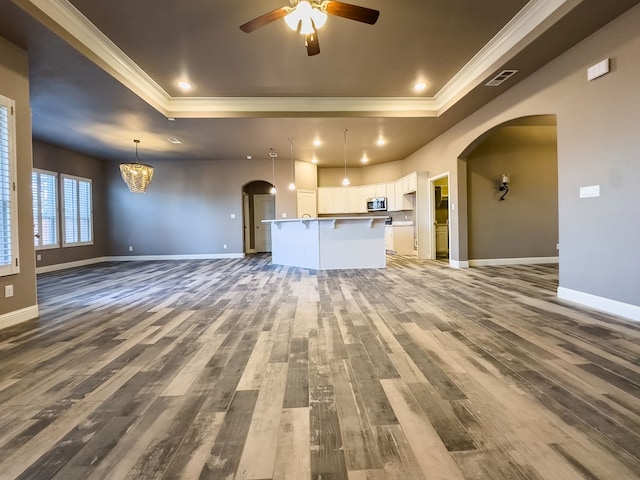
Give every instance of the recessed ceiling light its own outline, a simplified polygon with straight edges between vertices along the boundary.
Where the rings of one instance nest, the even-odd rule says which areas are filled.
[[[252,159],[252,155],[247,155],[246,158],[247,160],[251,160]]]
[[[173,117],[167,117],[167,120],[170,121],[175,121],[175,118]]]
[[[376,143],[378,146],[382,146],[386,144],[386,139],[384,137],[380,136],[377,140]]]
[[[311,163],[316,164],[318,163],[318,161],[316,157],[314,156],[311,161]]]
[[[317,147],[318,146],[322,145],[322,143],[320,139],[316,139],[313,141],[313,145]]]
[[[182,143],[178,138],[172,137],[167,138],[167,140],[173,144],[180,144]]]
[[[424,82],[418,82],[414,85],[414,89],[416,92],[420,92],[425,90],[427,86],[428,85]]]
[[[193,88],[193,86],[190,82],[186,81],[179,81],[178,84],[178,86],[181,90],[186,91],[187,91]]]
[[[364,163],[368,163],[369,160],[366,154],[367,153],[363,153],[363,155],[361,159],[361,163],[366,164]]]

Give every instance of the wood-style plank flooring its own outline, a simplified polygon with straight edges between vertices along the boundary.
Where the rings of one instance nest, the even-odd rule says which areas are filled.
[[[0,333],[0,479],[255,479],[329,480],[492,479],[640,479],[640,324],[560,303],[555,297],[557,266],[510,266],[453,270],[439,262],[389,256],[387,270],[316,271],[271,265],[269,255],[233,260],[111,263],[43,275],[38,279],[40,320]]]

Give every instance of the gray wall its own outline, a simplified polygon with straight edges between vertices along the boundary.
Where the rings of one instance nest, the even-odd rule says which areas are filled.
[[[40,169],[92,179],[92,195],[94,225],[94,245],[68,247],[53,249],[43,249],[37,251],[41,259],[35,263],[40,267],[102,257],[105,256],[105,242],[107,227],[107,205],[106,200],[105,169],[107,164],[103,161],[44,143],[33,141],[33,167]],[[59,195],[59,219],[62,215],[60,207],[61,198]]]
[[[637,195],[640,182],[640,90],[637,83],[640,78],[640,28],[640,5],[620,17],[462,121],[406,159],[408,169],[428,172],[432,177],[448,171],[452,180],[449,195],[451,208],[451,258],[461,264],[468,259],[467,225],[466,158],[475,147],[476,142],[498,126],[518,118],[534,115],[557,115],[560,269],[560,287],[633,305],[640,306],[640,262],[637,256],[637,240],[640,236],[640,202]],[[612,68],[609,74],[592,82],[587,82],[586,69],[604,58],[612,58]],[[602,195],[597,198],[579,199],[579,186],[600,185]],[[417,219],[420,228],[428,219],[421,217]]]
[[[36,306],[35,261],[33,246],[33,227],[31,193],[32,150],[31,141],[31,114],[29,100],[28,59],[26,52],[0,37],[0,94],[15,101],[17,171],[19,255],[20,274],[0,277],[0,316]],[[5,285],[14,285],[14,297],[4,298],[4,289]]]
[[[272,183],[272,164],[270,160],[189,161],[176,160],[172,161],[149,161],[155,168],[153,181],[145,194],[131,194],[121,178],[116,163],[107,169],[107,192],[109,207],[107,242],[107,256],[166,255],[184,255],[243,254],[243,210],[242,187],[251,181],[262,180]],[[290,162],[276,162],[275,183],[277,187],[276,202],[276,217],[280,219],[284,213],[289,218],[295,218],[297,194],[287,189],[290,179]],[[129,245],[133,247],[133,252],[128,250]]]
[[[556,126],[509,126],[496,130],[481,143],[467,159],[467,191],[468,213],[469,259],[525,258],[530,257],[557,257],[558,227],[557,145]],[[499,189],[501,173],[510,173],[509,191],[502,202]]]

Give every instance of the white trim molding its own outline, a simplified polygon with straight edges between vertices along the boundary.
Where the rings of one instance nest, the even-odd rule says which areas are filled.
[[[173,255],[152,255],[130,256],[112,256],[106,257],[105,261],[142,261],[165,260],[197,260],[220,259],[227,259],[244,258],[244,253],[229,253],[227,254],[195,254]]]
[[[636,321],[640,321],[640,306],[633,305],[571,289],[563,287],[557,287],[557,297],[562,300],[577,304],[607,313]]]
[[[559,263],[559,257],[526,257],[522,258],[509,258],[487,259],[477,259],[469,260],[469,266],[473,267],[480,266],[489,266],[512,265],[522,265],[545,264]]]
[[[457,260],[449,259],[449,266],[452,268],[460,269],[464,269],[469,268],[469,262],[467,261],[461,261]]]
[[[90,265],[107,261],[107,257],[97,257],[95,258],[76,261],[45,266],[36,268],[36,274],[46,273]]]
[[[237,97],[172,97],[152,78],[76,8],[69,0],[12,0],[36,19],[57,33],[78,50],[165,116],[177,118],[229,118],[280,114],[304,114],[308,116],[325,116],[330,113],[369,117],[432,117],[441,115],[483,81],[487,75],[513,57],[555,23],[581,0],[531,0],[433,97],[427,98],[406,97],[386,98],[276,97],[272,98],[260,97],[253,98]]]
[[[0,329],[5,329],[36,318],[39,316],[39,309],[38,304],[18,310],[0,315]]]

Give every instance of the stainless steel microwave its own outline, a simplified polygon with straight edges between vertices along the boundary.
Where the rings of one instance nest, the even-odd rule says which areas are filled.
[[[387,211],[387,197],[373,197],[367,199],[367,211],[371,212],[380,211]]]

